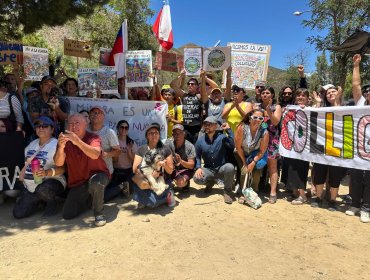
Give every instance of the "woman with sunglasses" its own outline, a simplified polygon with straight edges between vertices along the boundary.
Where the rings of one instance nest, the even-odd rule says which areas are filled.
[[[269,173],[270,181],[270,193],[269,202],[272,204],[276,203],[277,199],[277,185],[278,177],[277,162],[280,156],[279,151],[279,143],[280,135],[278,127],[279,125],[282,113],[281,105],[276,104],[275,96],[275,92],[272,87],[268,87],[261,92],[261,98],[262,102],[260,106],[265,110],[265,124],[269,133],[268,156],[268,162],[267,164]]]
[[[40,203],[46,203],[46,207],[43,216],[51,216],[55,214],[57,209],[56,196],[61,195],[66,187],[66,181],[63,175],[65,170],[63,166],[59,167],[55,166],[54,160],[54,156],[57,146],[57,139],[53,137],[55,126],[54,122],[50,118],[45,116],[40,116],[34,123],[36,134],[38,138],[30,143],[25,149],[26,167],[24,178],[24,188],[13,209],[13,216],[16,218],[24,218],[30,216],[37,211]],[[34,160],[38,160],[38,166],[35,166]]]
[[[125,120],[120,120],[117,124],[116,128],[117,130],[118,138],[121,151],[119,157],[114,159],[113,164],[114,170],[110,184],[106,187],[104,195],[104,200],[106,202],[116,197],[121,193],[127,198],[130,194],[129,183],[133,175],[132,167],[137,147],[136,143],[128,136],[129,132],[129,123]]]
[[[267,164],[267,150],[269,139],[267,129],[262,127],[262,124],[264,120],[264,111],[261,109],[254,109],[248,113],[244,119],[237,127],[235,135],[235,146],[236,150],[235,157],[238,165],[242,172],[240,179],[240,186],[243,186],[245,178],[245,174],[252,172],[253,179],[252,184],[253,189],[257,192],[262,169]],[[239,200],[240,203],[244,203],[244,197],[242,196]]]

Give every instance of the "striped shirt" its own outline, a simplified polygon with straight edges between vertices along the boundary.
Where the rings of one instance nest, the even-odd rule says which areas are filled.
[[[0,118],[7,118],[9,117],[11,113],[9,103],[9,93],[8,93],[2,98],[0,98]],[[13,108],[17,123],[24,123],[24,121],[22,113],[21,105],[19,101],[15,95],[11,95],[11,100]]]

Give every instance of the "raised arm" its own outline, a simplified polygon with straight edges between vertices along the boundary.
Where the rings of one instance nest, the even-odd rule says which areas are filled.
[[[297,68],[300,79],[299,86],[301,88],[308,88],[307,82],[304,72],[304,66],[302,65],[298,65]]]
[[[231,101],[231,92],[232,82],[231,78],[232,68],[230,65],[227,69],[226,83],[226,87],[224,97],[225,101],[227,102]]]
[[[200,74],[201,84],[201,100],[203,104],[205,104],[207,103],[209,99],[206,88],[206,81],[207,79],[205,71],[202,69]]]
[[[353,57],[353,65],[354,63],[353,69],[352,88],[352,89],[353,98],[356,105],[362,96],[361,89],[361,84],[360,69],[361,55],[359,54],[355,54]]]
[[[174,96],[181,98],[183,97],[185,93],[184,92],[181,88],[181,85],[182,81],[185,77],[185,70],[183,70],[179,76],[172,81],[171,81],[170,85],[172,89],[174,89],[176,95]]]

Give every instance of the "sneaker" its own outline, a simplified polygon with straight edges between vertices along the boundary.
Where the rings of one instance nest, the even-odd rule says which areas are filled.
[[[227,204],[232,204],[233,201],[231,197],[228,193],[224,193],[224,202]]]
[[[268,202],[271,204],[275,204],[277,201],[277,196],[275,195],[270,195]]]
[[[301,205],[307,202],[307,198],[305,198],[301,196],[299,196],[299,197],[293,200],[292,200],[291,204],[294,205]]]
[[[176,205],[176,201],[174,195],[174,191],[172,189],[168,192],[167,199],[167,203],[169,207],[174,207]]]
[[[370,221],[370,215],[369,211],[367,211],[361,210],[360,213],[360,221],[364,223],[369,223]]]
[[[328,210],[331,211],[337,211],[338,207],[337,209],[337,205],[336,201],[330,200],[328,203]]]
[[[311,207],[316,208],[322,207],[322,199],[321,199],[317,197],[312,203],[311,201]]]
[[[350,195],[348,194],[342,197],[342,202],[348,205],[351,205],[352,201],[352,199]]]
[[[106,219],[104,215],[97,215],[99,216],[95,216],[95,226],[100,227],[105,225],[106,223]]]
[[[204,192],[206,194],[208,194],[212,192],[213,185],[206,185],[206,189],[205,187]]]
[[[360,211],[360,208],[355,207],[351,206],[345,211],[345,214],[349,216],[353,216],[357,215]]]

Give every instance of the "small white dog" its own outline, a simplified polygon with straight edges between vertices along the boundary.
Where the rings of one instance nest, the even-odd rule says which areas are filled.
[[[145,155],[142,162],[139,167],[140,170],[148,181],[150,185],[152,190],[158,195],[161,195],[168,187],[169,186],[165,183],[164,176],[162,175],[155,179],[152,175],[153,171],[157,171],[161,172],[161,167],[158,165],[159,161],[163,161],[164,157],[160,154],[159,154],[157,150],[149,150]]]

